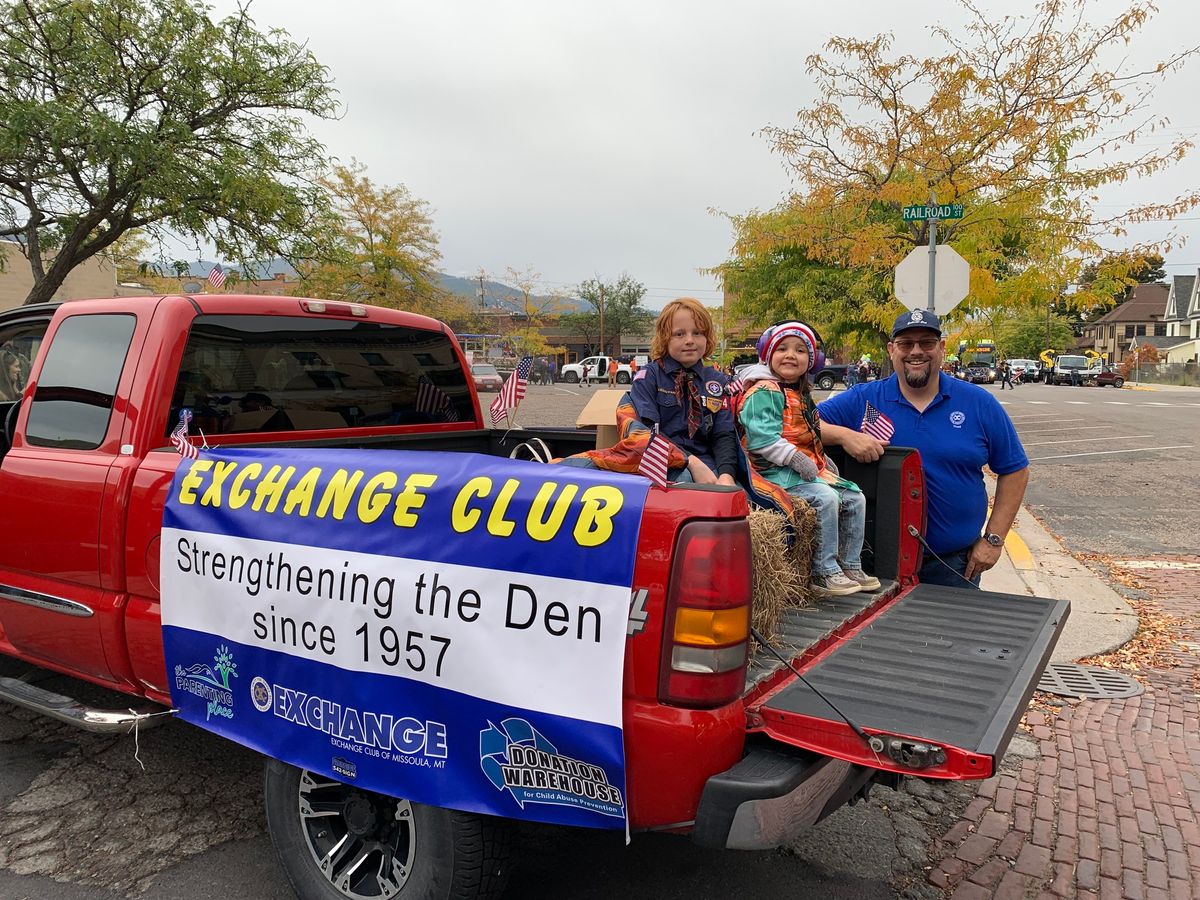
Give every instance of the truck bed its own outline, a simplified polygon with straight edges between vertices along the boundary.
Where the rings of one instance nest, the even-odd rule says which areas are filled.
[[[881,588],[875,592],[822,598],[807,607],[787,609],[781,617],[776,636],[772,641],[772,646],[787,658],[794,659],[832,636],[868,611],[890,598],[896,587],[896,582],[881,579]],[[756,645],[747,668],[746,691],[751,691],[769,677],[783,667],[783,663],[766,648]]]

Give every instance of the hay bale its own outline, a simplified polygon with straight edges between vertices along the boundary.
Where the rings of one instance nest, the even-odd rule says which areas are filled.
[[[768,640],[775,636],[780,618],[787,608],[805,606],[812,602],[814,596],[810,586],[811,560],[816,523],[812,510],[802,502],[797,501],[793,517],[796,540],[788,547],[785,515],[768,510],[756,509],[749,514],[754,575],[752,625]]]

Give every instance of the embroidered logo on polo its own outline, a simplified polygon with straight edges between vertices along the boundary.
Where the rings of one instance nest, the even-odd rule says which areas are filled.
[[[952,425],[956,428],[961,428],[965,421],[966,417],[964,413],[960,411],[955,411],[950,414],[949,419]]]

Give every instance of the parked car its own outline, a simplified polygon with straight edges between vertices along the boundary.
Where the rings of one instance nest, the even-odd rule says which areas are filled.
[[[984,363],[972,363],[967,366],[964,371],[964,379],[972,383],[985,383],[990,384],[995,382],[996,376],[995,369],[990,367]]]
[[[1077,379],[1082,383],[1089,367],[1088,358],[1082,355],[1061,355],[1055,358],[1054,364],[1047,376],[1047,383],[1056,385],[1071,384]]]
[[[825,391],[830,391],[834,389],[836,383],[840,382],[845,385],[846,373],[849,364],[826,362],[822,369],[814,374],[813,382],[817,389]]]
[[[471,366],[472,377],[477,391],[481,392],[500,391],[503,381],[501,376],[495,366],[488,364],[482,364],[476,363]]]
[[[1117,368],[1106,364],[1096,367],[1092,367],[1087,374],[1085,383],[1102,387],[1111,385],[1117,388],[1123,387],[1125,380]]]
[[[1018,380],[1022,382],[1035,382],[1041,379],[1041,364],[1039,360],[1031,359],[1017,358],[1009,360],[1009,364],[1012,370],[1014,380]]]

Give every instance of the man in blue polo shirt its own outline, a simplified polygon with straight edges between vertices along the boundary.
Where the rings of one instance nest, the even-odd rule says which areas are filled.
[[[929,545],[919,575],[921,582],[963,587],[965,579],[977,587],[980,575],[998,561],[1007,534],[1020,507],[1028,481],[1028,461],[1013,424],[999,403],[986,389],[940,372],[946,352],[939,319],[931,312],[918,310],[902,314],[895,322],[887,349],[895,374],[835,395],[818,405],[825,442],[842,445],[854,458],[868,463],[881,457],[884,444],[860,430],[868,402],[892,421],[895,431],[890,443],[919,450],[926,478],[928,522],[926,538]],[[985,464],[998,476],[993,507],[989,518],[982,469]]]

